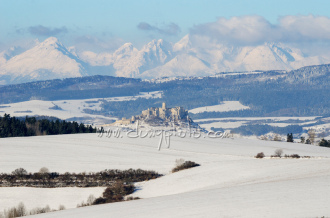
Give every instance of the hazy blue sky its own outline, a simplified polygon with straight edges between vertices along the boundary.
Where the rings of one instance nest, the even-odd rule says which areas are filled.
[[[203,1],[191,0],[169,0],[165,1],[151,0],[61,0],[0,0],[0,47],[37,38],[42,40],[50,36],[55,36],[69,46],[78,44],[103,47],[110,50],[115,48],[123,42],[133,42],[137,47],[153,38],[162,38],[174,42],[191,32],[204,34],[209,32],[209,27],[218,22],[227,27],[227,21],[232,21],[229,25],[236,25],[236,21],[231,19],[238,16],[238,22],[255,22],[240,19],[247,15],[252,16],[259,15],[258,22],[265,23],[271,28],[284,27],[283,21],[290,22],[282,18],[289,15],[297,17],[311,15],[315,17],[324,16],[326,26],[330,15],[330,0],[316,0],[312,1],[302,0],[268,0],[264,1],[256,0],[207,0]],[[218,33],[212,35],[226,38],[222,29],[217,29]],[[253,43],[261,41],[258,37]],[[280,36],[281,41],[285,36]],[[300,33],[306,30],[302,31],[300,26]],[[293,41],[292,36],[289,40]]]

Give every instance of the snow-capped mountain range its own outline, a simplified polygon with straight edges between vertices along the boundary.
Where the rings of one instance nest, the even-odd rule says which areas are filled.
[[[152,79],[150,78],[185,76],[206,76],[213,75],[220,72],[235,72],[261,70],[291,70],[306,66],[324,64],[330,63],[330,58],[326,57],[305,55],[298,49],[289,47],[283,44],[267,43],[257,46],[245,46],[237,47],[216,43],[201,43],[187,35],[178,42],[174,44],[169,43],[161,39],[157,40],[153,40],[144,46],[139,50],[130,43],[126,43],[122,46],[112,53],[96,53],[89,51],[84,51],[76,54],[74,47],[66,48],[56,37],[51,37],[40,43],[39,42],[31,49],[24,51],[18,48],[12,48],[6,51],[0,52],[0,84],[7,84],[27,82],[40,80],[75,77],[79,77],[98,74],[126,77],[143,78]]]

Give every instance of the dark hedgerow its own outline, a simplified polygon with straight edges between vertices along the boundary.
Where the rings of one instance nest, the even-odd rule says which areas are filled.
[[[114,183],[115,181],[120,180],[126,183],[145,181],[158,178],[162,175],[154,171],[138,169],[118,170],[114,169],[110,169],[98,172],[68,173],[60,174],[56,172],[40,173],[41,172],[33,173],[28,173],[24,168],[20,168],[15,170],[10,174],[0,173],[0,187],[11,187],[15,186],[36,187],[42,188],[61,187],[98,187],[102,186],[106,187]]]
[[[283,157],[288,158],[294,158],[299,159],[300,157],[300,155],[296,154],[292,154],[290,155],[286,155]],[[309,156],[305,156],[305,158],[311,158]]]

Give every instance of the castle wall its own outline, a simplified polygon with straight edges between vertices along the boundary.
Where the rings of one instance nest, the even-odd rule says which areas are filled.
[[[166,103],[163,103],[161,108],[153,108],[153,107],[146,110],[142,111],[142,117],[149,117],[151,116],[158,117],[164,120],[168,119],[172,119],[176,120],[180,119],[184,119],[187,117],[188,113],[189,112],[182,107],[168,108],[166,108]]]

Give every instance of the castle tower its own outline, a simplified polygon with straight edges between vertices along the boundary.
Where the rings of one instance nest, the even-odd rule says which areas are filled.
[[[166,103],[164,101],[162,104],[162,109],[166,109]]]

